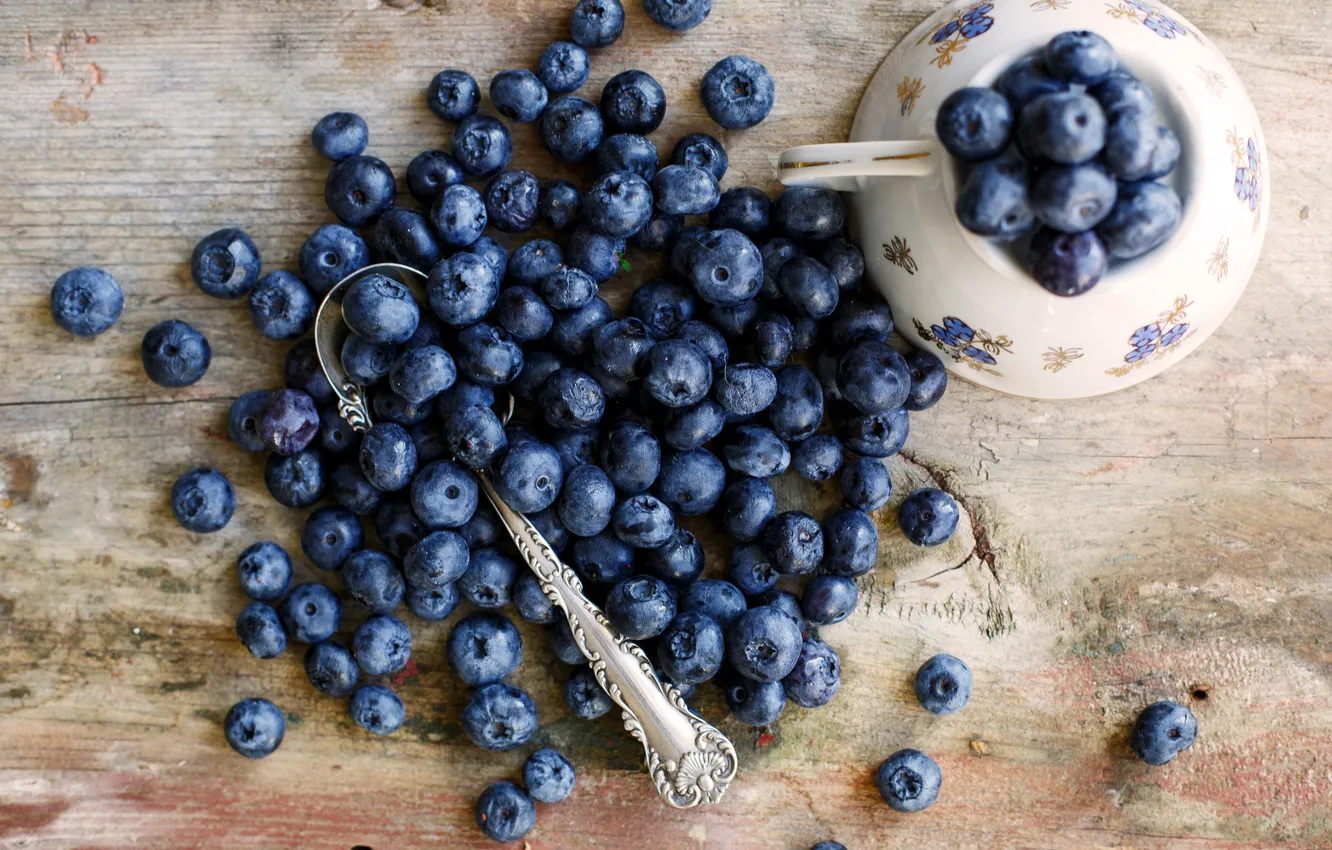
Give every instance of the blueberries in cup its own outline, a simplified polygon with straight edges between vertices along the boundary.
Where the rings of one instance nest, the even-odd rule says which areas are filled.
[[[939,109],[935,127],[941,143],[954,156],[967,161],[980,161],[998,156],[1008,147],[1013,129],[1014,119],[1012,107],[1002,95],[990,89],[979,87],[970,87],[956,90],[946,98]]]

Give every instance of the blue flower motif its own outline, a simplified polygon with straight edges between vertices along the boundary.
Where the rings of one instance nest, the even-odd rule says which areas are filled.
[[[1131,336],[1128,343],[1135,348],[1139,348],[1153,344],[1161,337],[1161,330],[1159,324],[1154,323],[1136,330]]]
[[[987,32],[994,25],[994,19],[990,17],[980,17],[982,18],[968,20],[962,25],[961,30],[962,36],[967,39],[973,39]]]
[[[1127,363],[1135,363],[1149,356],[1157,350],[1157,345],[1154,343],[1149,343],[1143,346],[1133,348],[1124,358]]]
[[[1251,211],[1256,211],[1259,203],[1259,196],[1256,181],[1249,187],[1248,206]]]
[[[956,347],[960,344],[956,337],[943,327],[937,324],[933,324],[930,329],[935,339],[951,347]]]
[[[1172,19],[1161,15],[1158,13],[1154,13],[1144,20],[1144,24],[1163,38],[1173,39],[1185,32],[1182,26]]]
[[[931,39],[929,43],[939,43],[953,36],[959,28],[959,22],[955,19],[950,21],[938,30]]]
[[[1126,4],[1142,12],[1146,15],[1153,15],[1157,11],[1139,0],[1121,0]]]
[[[994,4],[988,3],[982,3],[966,11],[962,16],[962,21],[971,21],[979,19],[983,17],[993,10]]]
[[[1161,337],[1160,344],[1163,349],[1171,346],[1180,340],[1187,332],[1189,328],[1188,323],[1182,323],[1172,327]]]
[[[974,331],[963,321],[955,317],[944,317],[943,324],[949,335],[955,338],[960,343],[969,343],[974,337]]]
[[[993,365],[997,362],[994,357],[984,350],[974,346],[968,346],[961,351],[965,356],[982,363]]]
[[[1256,171],[1258,167],[1256,143],[1253,138],[1249,138],[1247,144],[1247,152],[1249,164],[1249,168]]]

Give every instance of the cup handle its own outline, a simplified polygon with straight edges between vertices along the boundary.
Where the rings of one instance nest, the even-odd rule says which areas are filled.
[[[858,178],[883,177],[916,177],[928,175],[936,171],[942,158],[942,149],[934,139],[858,142],[800,146],[788,149],[781,154],[778,161],[778,178],[785,186],[810,186],[850,192],[858,191]]]

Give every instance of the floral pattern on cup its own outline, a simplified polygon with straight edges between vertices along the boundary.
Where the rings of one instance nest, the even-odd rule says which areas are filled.
[[[954,13],[952,17],[923,36],[918,43],[922,43],[928,38],[930,44],[935,45],[936,57],[930,62],[941,69],[952,63],[953,55],[965,49],[967,42],[988,32],[994,24],[994,19],[990,14],[994,9],[994,3],[982,1],[973,3]]]
[[[1231,148],[1232,162],[1235,166],[1234,187],[1235,194],[1240,201],[1246,203],[1250,211],[1257,214],[1263,190],[1261,175],[1261,163],[1255,139],[1251,137],[1245,138],[1240,136],[1237,129],[1233,128],[1227,132],[1227,141]]]
[[[1216,248],[1209,257],[1207,267],[1209,275],[1214,276],[1219,284],[1228,276],[1230,266],[1229,255],[1230,241],[1228,237],[1222,237],[1219,241]]]
[[[1031,0],[1030,7],[1033,11],[1058,11],[1066,9],[1071,5],[1072,0]]]
[[[899,100],[901,116],[906,117],[912,113],[919,98],[926,87],[920,78],[914,78],[907,76],[897,87],[897,95]]]
[[[900,268],[909,275],[914,275],[918,268],[917,264],[911,254],[911,249],[903,238],[895,235],[890,242],[882,245],[884,258],[890,263]]]
[[[919,319],[912,319],[917,333],[924,341],[931,342],[955,362],[997,377],[1002,377],[1002,373],[992,368],[998,363],[997,359],[1002,353],[1012,354],[1013,341],[1004,335],[992,336],[985,331],[972,329],[967,323],[956,317],[944,317],[940,323],[925,327]]]
[[[1172,307],[1159,315],[1156,321],[1135,330],[1128,339],[1129,350],[1124,356],[1122,364],[1106,370],[1106,374],[1116,377],[1124,377],[1134,370],[1164,357],[1171,352],[1183,341],[1196,332],[1186,320],[1186,309],[1192,305],[1185,294],[1175,299]]]
[[[1113,0],[1107,3],[1107,14],[1114,18],[1140,22],[1159,36],[1166,39],[1174,39],[1182,35],[1189,34],[1189,30],[1176,19],[1165,14],[1155,7],[1143,0]]]
[[[1074,361],[1082,358],[1084,354],[1083,349],[1075,347],[1069,348],[1051,346],[1042,354],[1042,358],[1045,363],[1042,370],[1057,373],[1071,365]]]

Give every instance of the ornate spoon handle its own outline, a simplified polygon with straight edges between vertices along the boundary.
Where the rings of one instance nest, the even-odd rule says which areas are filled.
[[[686,808],[719,801],[738,769],[736,753],[729,739],[690,710],[676,688],[660,683],[646,654],[633,642],[626,639],[613,628],[602,611],[583,594],[581,582],[572,570],[560,561],[544,538],[524,516],[509,508],[496,492],[487,474],[479,473],[480,484],[527,563],[539,579],[544,593],[564,611],[575,641],[588,660],[598,682],[620,708],[626,730],[644,746],[649,771],[661,796],[672,806]]]

